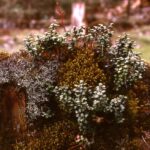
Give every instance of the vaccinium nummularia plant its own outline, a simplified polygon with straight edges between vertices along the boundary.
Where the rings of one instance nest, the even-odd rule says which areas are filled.
[[[134,51],[133,53],[134,42],[130,40],[127,36],[128,35],[123,35],[116,43],[116,44],[111,47],[110,52],[112,56],[112,57],[111,61],[114,66],[114,71],[115,69],[114,76],[114,86],[115,90],[119,90],[123,87],[127,88],[130,84],[131,85],[138,80],[142,78],[142,75],[145,69],[145,66],[144,61],[142,61],[140,57]]]
[[[103,25],[100,24],[87,29],[83,27],[78,28],[74,27],[72,31],[67,31],[63,34],[58,34],[57,30],[56,30],[58,26],[57,24],[52,24],[49,29],[49,31],[42,36],[32,37],[26,39],[26,47],[29,52],[33,55],[37,57],[41,56],[43,52],[50,52],[53,50],[60,49],[64,47],[68,49],[68,51],[73,50],[71,51],[78,49],[85,49],[89,47],[94,51],[96,55],[100,56],[100,61],[105,67],[109,67],[113,68],[114,72],[113,77],[114,84],[114,88],[117,92],[118,91],[123,87],[127,88],[128,86],[133,84],[137,80],[142,78],[142,73],[143,73],[145,69],[145,65],[144,63],[138,55],[134,51],[133,53],[134,42],[129,39],[127,35],[125,35],[119,38],[117,42],[113,44],[111,41],[112,33],[113,35],[112,28],[112,23],[111,25],[107,27]]]
[[[62,86],[58,87],[57,86],[52,90],[58,98],[58,99],[60,103],[64,107],[70,111],[68,112],[72,112],[75,114],[79,128],[80,131],[83,135],[84,136],[91,131],[91,132],[95,132],[91,129],[93,128],[90,126],[90,122],[92,119],[92,115],[93,117],[96,113],[97,112],[110,113],[114,114],[116,121],[121,122],[123,121],[123,114],[125,110],[125,100],[127,99],[126,96],[120,95],[117,97],[110,100],[106,94],[106,87],[104,84],[100,83],[94,89],[87,86],[88,85],[81,80],[79,84],[78,85],[74,85],[74,88],[73,89],[66,86]]]
[[[56,29],[58,26],[58,24],[51,24],[49,28],[48,33],[47,31],[44,35],[33,37],[35,36],[30,36],[25,40],[25,44],[26,48],[29,52],[30,53],[34,56],[36,57],[40,57],[41,56],[43,52],[47,51],[48,52],[52,52],[52,51],[62,47],[65,45],[65,36],[62,35],[58,33]]]

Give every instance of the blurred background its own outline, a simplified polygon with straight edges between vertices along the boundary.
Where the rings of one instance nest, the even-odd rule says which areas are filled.
[[[142,53],[141,55],[145,60],[150,61],[150,0],[41,0],[0,0],[0,51],[6,51],[11,53],[19,50],[24,48],[23,43],[24,39],[30,34],[39,34],[45,32],[48,28],[50,24],[56,21],[60,24],[60,31],[64,28],[69,29],[75,26],[79,26],[83,25],[88,26],[92,26],[101,23],[106,25],[112,22],[114,23],[114,29],[116,33],[116,37],[121,33],[125,32],[130,34],[130,35],[137,43],[135,50]]]

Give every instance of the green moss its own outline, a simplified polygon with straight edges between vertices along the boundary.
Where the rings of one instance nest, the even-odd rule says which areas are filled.
[[[130,90],[128,94],[129,99],[128,102],[128,111],[129,113],[132,118],[132,119],[136,117],[137,117],[138,112],[140,107],[139,106],[139,100],[136,96],[136,94],[132,91]]]
[[[105,75],[102,70],[98,67],[98,63],[94,61],[94,54],[92,50],[89,50],[86,49],[82,50],[78,50],[76,55],[73,59],[69,59],[62,67],[59,72],[59,81],[60,85],[68,85],[71,87],[76,84],[78,84],[80,80],[82,80],[86,83],[91,86],[98,85],[96,84],[100,82],[104,83],[106,79]]]
[[[24,142],[18,142],[14,145],[14,149],[17,150],[23,150],[21,149],[28,150],[63,150],[61,149],[67,150],[74,142],[75,137],[77,133],[77,128],[75,124],[71,121],[67,120],[65,120],[57,122],[50,126],[44,127],[44,129],[39,133],[33,136],[31,134],[30,136],[26,135],[26,140],[25,138]]]

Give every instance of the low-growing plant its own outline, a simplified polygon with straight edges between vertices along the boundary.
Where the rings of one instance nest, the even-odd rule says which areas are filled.
[[[112,29],[112,24],[108,27],[100,24],[91,28],[76,28],[76,27],[71,31],[67,31],[63,34],[58,34],[56,29],[57,25],[56,24],[52,24],[49,31],[42,36],[33,37],[31,38],[27,38],[26,43],[26,47],[29,52],[35,57],[42,57],[44,53],[49,54],[53,51],[55,51],[59,50],[59,52],[63,51],[64,48],[69,51],[71,56],[73,50],[74,51],[80,50],[83,51],[87,51],[90,49],[94,55],[100,59],[96,61],[102,63],[99,65],[103,66],[104,71],[108,69],[106,68],[110,68],[112,69],[108,71],[114,71],[112,72],[113,74],[112,78],[114,85],[114,90],[119,90],[122,88],[126,88],[128,87],[137,80],[142,78],[142,74],[145,69],[145,67],[144,63],[138,55],[134,51],[133,53],[134,42],[129,39],[127,35],[125,35],[119,38],[117,42],[114,45],[111,41],[111,38],[113,33],[111,29]],[[75,61],[79,61],[80,60],[82,55],[79,57],[79,54],[77,54],[79,58],[75,58],[73,62]],[[66,67],[68,66],[69,68],[69,61],[66,65]],[[58,52],[57,55],[59,55]]]
[[[37,66],[37,64],[33,63],[32,58],[26,54],[22,52],[23,53],[18,53],[14,54],[9,58],[5,60],[1,61],[0,66],[1,70],[0,71],[0,83],[1,85],[7,83],[15,82],[19,88],[25,88],[27,96],[27,106],[26,104],[28,117],[34,119],[39,116],[43,116],[47,117],[53,115],[48,107],[43,104],[48,101],[48,93],[46,89],[46,84],[51,84],[55,82],[56,73],[57,67],[58,69],[58,64],[57,60],[49,61],[43,64]]]
[[[133,52],[134,44],[134,42],[130,40],[127,36],[128,35],[124,35],[117,41],[115,45],[111,47],[110,54],[111,52],[112,57],[111,61],[114,66],[114,71],[115,69],[114,76],[114,87],[117,91],[124,87],[124,88],[128,89],[127,88],[138,80],[142,78],[142,75],[145,69],[145,67],[144,60],[143,62],[137,53]]]
[[[59,51],[60,53],[64,49],[66,45],[65,36],[62,35],[58,33],[56,29],[59,25],[57,24],[51,24],[49,28],[48,32],[47,32],[42,36],[37,36],[35,37],[31,35],[25,40],[25,44],[26,48],[31,55],[35,57],[33,58],[40,59],[40,61],[43,61],[45,59],[51,59],[52,57],[53,52],[58,55],[57,57],[59,57]]]
[[[117,95],[119,96],[112,99],[110,99],[106,94],[106,86],[101,83],[98,84],[94,89],[87,86],[87,84],[82,81],[81,79],[79,84],[75,84],[73,88],[70,88],[66,86],[58,87],[57,86],[52,90],[56,95],[62,107],[68,110],[68,112],[72,113],[75,115],[81,134],[83,134],[83,142],[88,142],[88,138],[86,141],[85,137],[88,133],[92,135],[95,131],[94,130],[94,126],[93,128],[91,122],[93,116],[97,116],[97,113],[103,113],[101,114],[107,113],[105,114],[110,113],[114,115],[114,119],[118,122],[122,122],[124,120],[123,115],[123,114],[125,110],[125,101],[127,97],[123,95]]]

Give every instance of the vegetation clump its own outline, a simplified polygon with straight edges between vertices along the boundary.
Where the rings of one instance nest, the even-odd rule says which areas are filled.
[[[143,61],[141,61],[141,59],[136,53],[132,51],[133,49],[134,43],[126,36],[128,35],[125,35],[121,37],[111,49],[111,54],[114,55],[112,59],[112,63],[114,64],[114,68],[115,72],[114,75],[114,79],[115,89],[118,90],[124,86],[128,87],[129,86],[134,82],[138,81],[137,80],[142,78],[142,73],[143,73],[145,69],[145,65]]]
[[[54,24],[50,26],[49,31],[42,36],[30,37],[26,39],[26,49],[27,55],[17,54],[13,55],[9,58],[0,62],[0,84],[8,83],[12,81],[16,81],[17,85],[26,89],[27,97],[27,114],[31,121],[41,117],[47,118],[53,116],[53,119],[57,120],[55,114],[52,110],[53,105],[48,102],[54,102],[57,107],[61,110],[60,114],[62,118],[72,118],[74,123],[78,125],[78,130],[76,142],[80,145],[80,148],[84,148],[92,146],[95,142],[97,137],[97,131],[99,131],[103,124],[113,126],[125,126],[131,122],[133,123],[128,127],[130,132],[134,124],[134,120],[138,119],[140,100],[137,93],[131,92],[134,86],[141,80],[146,69],[146,65],[139,55],[133,52],[134,42],[129,39],[127,35],[124,35],[119,38],[117,42],[113,43],[112,40],[112,25],[106,26],[100,24],[91,28],[74,28],[70,31],[66,31],[64,34],[60,34],[56,31],[58,25]],[[39,146],[42,150],[41,144],[48,145],[53,144],[45,139],[47,130],[43,130],[44,135],[41,137]],[[59,139],[55,144],[59,146],[58,141],[63,139]],[[36,144],[39,139],[33,140]]]

